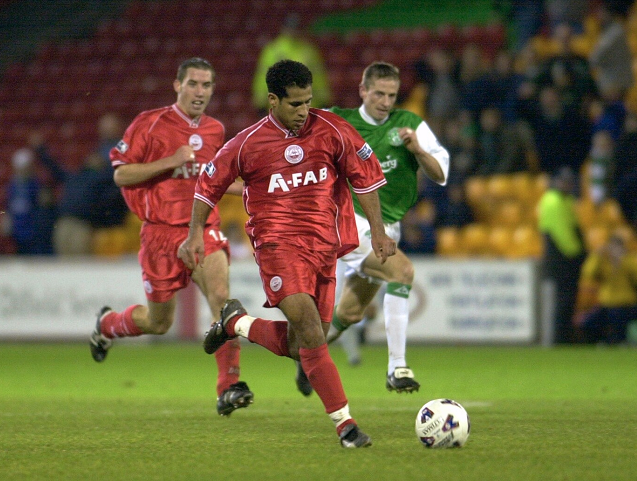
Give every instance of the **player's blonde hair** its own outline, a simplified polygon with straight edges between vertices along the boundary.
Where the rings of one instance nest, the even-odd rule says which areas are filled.
[[[361,84],[365,86],[365,88],[369,88],[371,84],[374,80],[388,78],[394,80],[400,81],[400,72],[398,67],[390,63],[381,61],[375,61],[366,67],[363,73]]]

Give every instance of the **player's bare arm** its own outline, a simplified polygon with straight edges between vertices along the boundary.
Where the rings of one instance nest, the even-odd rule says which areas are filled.
[[[225,194],[236,195],[240,196],[243,192],[243,188],[244,184],[242,180],[240,179],[236,179],[228,188],[225,193]]]
[[[413,153],[419,163],[424,170],[426,175],[432,180],[438,183],[444,182],[445,178],[444,173],[437,160],[433,156],[422,149],[418,140],[416,131],[408,127],[399,128],[399,135],[402,140],[405,147],[412,153]]]
[[[202,264],[204,260],[205,254],[203,234],[205,225],[210,214],[211,210],[210,206],[204,202],[194,199],[189,232],[187,239],[178,247],[178,256],[189,269],[194,269],[198,264]]]
[[[383,264],[389,256],[395,255],[397,247],[395,241],[385,233],[384,225],[382,219],[378,192],[374,191],[366,194],[358,194],[357,196],[361,206],[370,225],[372,246],[376,257],[380,259]]]
[[[149,163],[133,163],[119,166],[114,173],[114,180],[118,187],[135,185],[146,181],[166,172],[181,166],[185,163],[195,161],[195,156],[194,151],[190,145],[183,145],[177,149],[173,155],[159,159]]]

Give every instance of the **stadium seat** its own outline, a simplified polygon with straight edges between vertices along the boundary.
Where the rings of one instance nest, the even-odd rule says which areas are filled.
[[[486,225],[478,223],[473,223],[465,226],[461,229],[461,241],[462,251],[469,256],[481,256],[489,252],[489,229]]]
[[[115,257],[123,255],[127,252],[127,237],[126,230],[121,227],[115,227],[111,228],[106,228],[96,229],[93,235],[92,242],[92,252],[96,255],[106,257]]]
[[[142,222],[133,212],[129,212],[126,217],[123,227],[126,235],[124,251],[128,253],[137,253],[140,248],[140,233]]]
[[[549,187],[550,181],[549,175],[545,173],[541,173],[534,176],[531,180],[531,187],[533,196],[534,197],[536,204]]]
[[[515,185],[512,181],[512,178],[506,174],[497,174],[489,177],[487,181],[487,195],[498,201],[510,199],[515,197]]]
[[[466,199],[474,214],[478,220],[486,220],[486,216],[488,209],[486,205],[487,182],[485,177],[475,176],[473,177],[469,177],[465,182],[464,186]]]
[[[509,257],[512,245],[513,231],[509,226],[495,226],[490,229],[488,240],[488,254],[498,257]]]
[[[463,255],[460,237],[460,232],[458,228],[454,227],[444,227],[436,229],[436,254],[449,257],[457,257]]]
[[[515,198],[522,202],[526,209],[534,208],[536,202],[533,196],[532,183],[532,175],[528,172],[517,172],[509,175],[509,177],[512,191]]]
[[[509,200],[505,200],[496,204],[491,220],[492,225],[509,227],[512,228],[516,227],[525,221],[525,210],[520,200],[510,199]]]
[[[542,256],[543,250],[543,241],[542,236],[536,228],[530,225],[520,225],[513,232],[512,243],[512,247],[509,252],[510,258],[526,258],[530,257],[538,259]]]

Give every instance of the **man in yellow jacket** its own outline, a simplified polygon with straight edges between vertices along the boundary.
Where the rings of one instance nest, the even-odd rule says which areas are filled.
[[[321,53],[318,47],[305,38],[299,28],[299,18],[297,14],[291,14],[286,17],[281,34],[263,47],[258,60],[252,88],[253,96],[253,104],[255,108],[265,115],[269,109],[267,86],[265,80],[265,75],[269,67],[280,60],[287,59],[297,61],[306,65],[312,73],[313,79],[313,92],[312,107],[322,108],[331,105],[331,96],[327,73]]]
[[[544,238],[544,246],[543,271],[544,279],[549,280],[554,283],[554,343],[572,343],[575,339],[572,319],[577,296],[580,271],[585,252],[584,245],[576,213],[576,199],[573,193],[575,189],[575,175],[569,167],[561,167],[551,180],[551,186],[545,193],[540,200],[538,208],[538,217],[539,229]]]
[[[586,341],[590,343],[601,342],[612,344],[620,343],[626,340],[627,326],[630,321],[637,320],[637,254],[628,253],[624,241],[620,236],[614,235],[609,240],[600,250],[589,254],[582,268],[581,281],[584,285],[592,285],[597,286],[597,296],[599,305],[582,316],[580,327]]]

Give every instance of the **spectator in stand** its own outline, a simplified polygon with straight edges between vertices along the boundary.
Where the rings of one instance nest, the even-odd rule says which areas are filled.
[[[592,127],[592,132],[605,131],[609,132],[613,140],[618,140],[621,135],[627,112],[623,99],[622,94],[618,88],[614,87],[610,87],[599,94],[601,96],[590,101],[588,112]]]
[[[589,156],[590,167],[589,176],[589,196],[594,203],[599,205],[607,199],[613,190],[613,185],[615,165],[614,154],[615,143],[611,135],[608,131],[599,131],[594,134],[592,140],[592,144]]]
[[[94,228],[122,224],[127,211],[125,203],[113,179],[113,170],[97,152],[89,153],[79,171],[65,170],[50,154],[41,134],[34,132],[30,138],[31,145],[37,153],[40,161],[49,171],[57,183],[62,185],[62,195],[59,205],[59,215],[53,231],[53,249],[56,254],[65,256],[88,255],[92,253],[92,237]]]
[[[99,138],[96,150],[103,159],[106,164],[110,166],[110,159],[109,155],[112,148],[116,146],[121,139],[124,132],[124,126],[122,121],[118,115],[111,112],[103,114],[98,120],[97,127],[98,136]]]
[[[521,50],[528,44],[529,40],[539,32],[541,27],[544,13],[544,8],[543,1],[535,0],[512,0],[508,1],[502,0],[495,0],[494,5],[495,9],[503,13],[507,21],[513,25],[513,48],[516,52]]]
[[[532,133],[526,124],[521,122],[510,124],[504,124],[501,112],[497,107],[486,107],[480,114],[479,123],[480,129],[477,135],[473,174],[485,176],[524,171],[535,171],[537,166],[532,164],[536,157]]]
[[[637,114],[628,111],[624,124],[622,133],[616,144],[615,153],[615,177],[614,188],[611,194],[619,203],[623,214],[627,221],[631,223],[636,230],[637,228],[637,203],[635,200],[635,194],[637,191]]]
[[[590,253],[586,259],[582,268],[581,279],[582,285],[597,290],[598,306],[585,313],[577,319],[578,326],[584,337],[585,342],[591,343],[602,342],[613,344],[625,342],[628,322],[637,319],[637,255],[628,253],[623,238],[614,234],[605,245],[598,251]]]
[[[488,70],[488,63],[481,48],[477,45],[472,43],[467,45],[463,48],[460,62],[458,79],[459,79],[461,98],[461,109],[471,112],[473,119],[477,121],[480,111],[484,107],[485,97],[485,90],[484,75]]]
[[[436,215],[436,211],[434,206],[430,201],[422,200],[415,206],[406,213],[401,223],[401,235],[399,243],[399,247],[405,254],[431,254],[435,253],[436,241],[435,231]]]
[[[589,11],[590,0],[545,0],[545,12],[552,32],[554,32],[563,25],[567,26],[575,32],[579,34],[583,32],[584,28],[584,20]]]
[[[12,174],[9,180],[8,191],[7,210],[8,216],[3,216],[3,231],[7,232],[15,241],[18,255],[34,255],[39,253],[36,247],[36,242],[39,234],[36,229],[39,205],[39,198],[41,190],[41,185],[34,173],[35,153],[29,148],[25,147],[15,151],[11,159]]]
[[[464,187],[462,179],[450,176],[447,188],[447,201],[443,204],[443,208],[436,214],[436,227],[462,227],[474,221],[473,213],[466,200]]]
[[[515,72],[513,68],[513,59],[510,52],[503,49],[496,54],[493,64],[483,75],[466,85],[464,100],[463,106],[472,112],[477,120],[484,108],[495,107],[501,111],[505,121],[509,123],[517,119],[518,90],[524,79],[522,75]]]
[[[603,0],[597,10],[597,15],[601,29],[601,33],[589,56],[589,60],[593,70],[598,89],[601,93],[610,89],[619,89],[621,98],[633,84],[632,63],[632,55],[628,42],[624,22],[632,2],[621,0]]]
[[[425,104],[425,110],[427,114],[428,122],[433,132],[439,135],[445,130],[447,124],[459,114],[461,95],[457,77],[456,62],[452,52],[435,46],[427,55],[426,59],[416,62],[415,67],[418,80],[427,86],[428,93]]]
[[[552,36],[557,48],[557,53],[543,62],[541,66],[541,71],[536,81],[540,89],[545,86],[552,85],[557,89],[564,104],[584,113],[587,105],[596,93],[597,89],[591,74],[590,64],[587,59],[576,53],[572,47],[573,41],[572,29],[569,24],[563,23],[556,26]]]
[[[631,223],[634,229],[637,229],[637,203],[635,200],[635,194],[637,191],[637,166],[632,171],[619,178],[613,195],[620,205],[623,214],[627,221]]]
[[[540,171],[553,174],[562,166],[569,166],[575,173],[579,170],[586,157],[590,146],[591,130],[589,122],[575,109],[564,106],[557,90],[552,86],[545,86],[539,93],[539,105],[530,98],[523,102],[522,118],[528,122],[533,131]]]
[[[323,57],[319,48],[310,41],[301,29],[299,24],[300,20],[299,14],[291,13],[284,19],[282,32],[276,38],[264,46],[259,56],[252,86],[252,92],[253,106],[262,114],[266,115],[270,107],[267,102],[268,94],[265,75],[269,67],[280,60],[287,59],[298,61],[306,65],[313,73],[313,98],[312,103],[313,107],[321,108],[330,105],[331,93]]]
[[[637,114],[631,112],[627,112],[622,131],[616,144],[615,155],[616,163],[615,178],[619,181],[637,169]]]
[[[463,179],[470,175],[474,162],[476,146],[477,128],[472,120],[469,112],[463,111],[455,118],[450,120],[447,124],[444,133],[441,137],[443,143],[446,147],[453,161],[450,166],[450,171],[449,176],[450,180],[454,178]],[[426,181],[426,177],[420,177],[419,195],[422,197],[431,197],[431,194],[437,193],[442,195],[445,189],[437,188],[432,192],[431,187],[437,185]]]
[[[487,79],[490,85],[491,103],[497,107],[502,112],[503,120],[507,123],[515,122],[518,118],[518,91],[524,79],[523,75],[516,72],[514,68],[514,58],[509,50],[503,49],[498,52],[494,60],[493,67]]]
[[[576,212],[575,183],[575,175],[570,167],[560,167],[552,177],[550,187],[541,198],[538,207],[538,219],[539,229],[544,238],[543,276],[545,280],[552,282],[554,295],[554,342],[559,343],[571,343],[575,340],[573,324],[573,317],[581,265],[585,255],[584,244]]]

